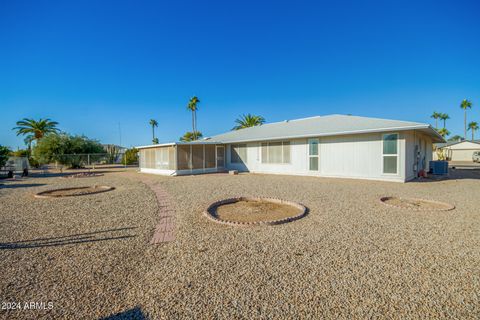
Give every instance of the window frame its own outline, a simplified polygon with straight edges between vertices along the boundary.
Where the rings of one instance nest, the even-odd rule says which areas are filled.
[[[318,138],[310,138],[308,139],[307,140],[307,153],[308,162],[307,164],[309,173],[310,172],[319,172],[320,170],[320,139]],[[315,141],[317,146],[317,153],[316,155],[312,155],[310,152],[311,142],[312,142]],[[310,162],[311,158],[316,158],[317,160],[317,169],[315,170],[311,169],[310,166]]]
[[[291,165],[291,154],[292,150],[291,145],[292,145],[290,140],[275,140],[273,141],[266,141],[260,142],[260,163],[266,165]],[[281,143],[281,154],[282,162],[268,162],[268,161],[270,157],[269,152],[270,154],[269,147],[270,143]],[[289,147],[289,153],[288,162],[284,162],[285,160],[284,147],[287,143]],[[264,162],[263,151],[262,153],[263,144],[266,144],[266,148],[267,162]]]
[[[400,174],[400,166],[399,155],[400,145],[399,141],[400,136],[398,132],[391,132],[389,133],[383,133],[382,136],[382,158],[381,156],[382,175],[395,176],[401,175]],[[384,154],[385,136],[389,136],[387,135],[396,135],[396,153],[394,154]],[[385,171],[385,167],[384,160],[385,162],[385,157],[396,157],[396,172],[394,173],[386,173]]]
[[[238,143],[234,144],[231,144],[230,147],[230,163],[233,164],[247,164],[248,162],[248,149],[247,144],[243,143]],[[239,152],[237,152],[237,154],[239,161],[233,161],[233,157],[232,157],[234,150],[236,153],[235,148],[236,147],[239,149],[244,149],[245,153],[245,159],[242,159],[242,158]]]

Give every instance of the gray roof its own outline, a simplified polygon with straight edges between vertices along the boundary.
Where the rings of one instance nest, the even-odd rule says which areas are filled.
[[[346,115],[329,115],[325,116],[318,116],[294,120],[288,120],[229,132],[207,138],[207,141],[216,141],[220,143],[228,143],[254,141],[286,139],[310,137],[341,135],[374,132],[397,131],[416,129],[421,130],[432,136],[435,142],[444,142],[443,138],[428,124],[415,122],[402,121]]]
[[[327,115],[325,116],[316,116],[312,117],[265,124],[258,126],[228,132],[192,142],[184,142],[170,143],[137,147],[138,148],[147,148],[180,144],[232,143],[254,141],[260,141],[301,138],[341,135],[392,131],[414,130],[419,130],[433,137],[433,142],[446,142],[429,124],[414,122],[384,119],[365,117],[346,115]]]

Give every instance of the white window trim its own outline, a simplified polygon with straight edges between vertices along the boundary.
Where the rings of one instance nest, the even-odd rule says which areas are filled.
[[[400,156],[399,152],[400,148],[400,142],[399,144],[400,138],[399,140],[400,137],[398,132],[389,132],[391,133],[386,133],[382,134],[382,156],[381,160],[382,171],[382,175],[391,176],[399,176],[400,174],[400,162],[399,160]],[[397,147],[396,154],[384,154],[383,152],[385,139],[383,138],[387,135],[391,135],[394,134],[397,136]],[[390,157],[396,156],[397,158],[397,164],[396,173],[385,173],[384,170],[384,157],[386,156],[392,156]]]
[[[292,148],[292,144],[290,140],[281,140],[279,141],[268,141],[260,142],[260,163],[263,165],[291,165]],[[263,162],[262,148],[262,144],[266,143],[267,145],[267,161],[268,159],[269,154],[268,152],[268,148],[270,143],[278,143],[278,142],[282,143],[282,162],[277,163]],[[284,160],[284,143],[288,143],[290,147],[289,150],[289,162],[283,162]]]
[[[230,153],[230,163],[233,164],[247,164],[248,162],[248,146],[247,144],[239,143],[235,144],[231,144],[229,149]],[[245,152],[245,159],[243,159],[241,158],[239,152],[238,154],[239,159],[240,157],[240,161],[238,162],[233,162],[232,157],[232,153],[234,149],[234,146],[244,146]]]
[[[319,172],[320,170],[320,139],[318,138],[311,138],[307,140],[307,167],[309,172]],[[312,141],[316,141],[317,143],[317,155],[310,155],[310,142]],[[310,158],[313,158],[311,157],[315,157],[318,159],[318,163],[317,166],[318,166],[317,170],[314,170],[310,169]]]

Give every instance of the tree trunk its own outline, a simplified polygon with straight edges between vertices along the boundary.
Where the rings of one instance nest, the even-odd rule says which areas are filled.
[[[466,108],[464,111],[464,138],[466,141],[467,127],[467,121]]]
[[[155,139],[154,128],[154,125],[152,125],[152,143]]]
[[[196,109],[194,113],[195,115],[195,132],[194,137],[195,135],[195,140],[199,139],[198,138],[197,135],[198,135],[197,120],[197,118]]]
[[[194,112],[196,111],[192,110],[192,132],[193,130],[192,135],[194,139],[195,136],[195,119]]]

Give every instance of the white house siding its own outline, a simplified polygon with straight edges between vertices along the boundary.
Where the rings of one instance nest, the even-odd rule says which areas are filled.
[[[269,173],[303,175],[310,175],[330,177],[356,178],[395,181],[405,181],[405,139],[403,133],[399,132],[398,149],[398,173],[394,175],[382,173],[383,160],[382,156],[383,144],[382,137],[384,133],[350,135],[322,137],[319,138],[319,171],[308,171],[308,139],[302,139],[290,140],[290,164],[267,164],[261,163],[261,142],[247,143],[247,162],[239,164],[231,163],[231,156],[230,145],[227,146],[227,168],[258,173]]]

